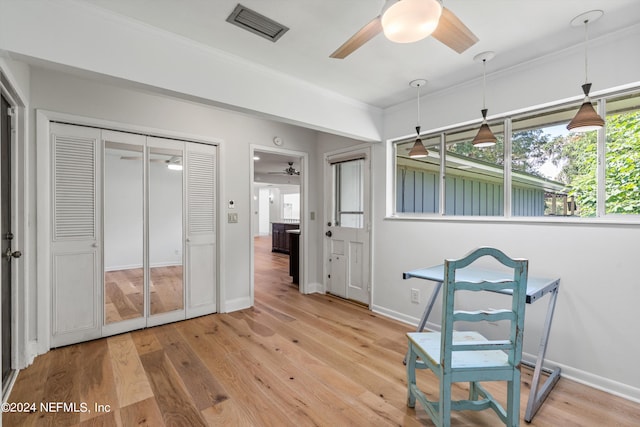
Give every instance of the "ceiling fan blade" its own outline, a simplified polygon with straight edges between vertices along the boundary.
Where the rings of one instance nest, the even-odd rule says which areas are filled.
[[[382,31],[381,16],[378,16],[368,23],[344,43],[335,51],[330,56],[330,58],[343,59],[359,48]]]
[[[478,42],[479,39],[471,31],[456,15],[447,8],[443,8],[441,16],[438,25],[432,35],[435,38],[458,53],[462,53],[463,52]]]

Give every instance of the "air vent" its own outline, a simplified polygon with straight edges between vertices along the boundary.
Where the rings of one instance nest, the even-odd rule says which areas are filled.
[[[252,10],[238,4],[234,10],[229,16],[226,21],[251,32],[274,42],[278,40],[282,35],[288,31],[288,28]]]

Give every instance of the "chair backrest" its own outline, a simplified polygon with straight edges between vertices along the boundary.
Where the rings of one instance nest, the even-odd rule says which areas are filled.
[[[452,353],[458,351],[504,350],[508,353],[510,366],[517,366],[520,362],[522,350],[522,333],[524,326],[524,321],[528,268],[528,259],[512,259],[498,249],[487,247],[482,247],[472,251],[463,258],[455,260],[445,260],[442,327],[441,334],[441,362],[443,367],[450,369]],[[472,342],[453,345],[453,337],[454,325],[456,321],[476,322],[494,322],[508,319],[510,323],[509,340],[488,340],[484,342]],[[468,291],[486,291],[503,293],[511,296],[511,309],[467,311],[455,310],[454,305],[456,292],[461,290]],[[505,267],[508,272],[500,272],[479,268],[472,271],[463,269],[483,257],[492,257]]]

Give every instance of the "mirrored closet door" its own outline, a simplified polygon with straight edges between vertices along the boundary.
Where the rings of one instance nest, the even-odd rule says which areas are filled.
[[[144,153],[145,137],[139,135],[107,133],[104,143],[104,207],[103,212],[104,226],[104,321],[106,325],[124,321],[135,325],[144,323],[145,312],[144,225],[144,212],[145,208],[144,189],[145,164]]]
[[[183,163],[185,142],[119,132],[103,131],[105,155],[104,178],[104,335],[185,319],[184,266],[184,184]]]
[[[54,259],[51,266],[53,307],[52,320],[52,347],[63,345],[217,312],[216,175],[216,147],[211,145],[72,125],[54,125],[52,134],[51,168],[54,179],[52,198],[53,230],[50,250]]]

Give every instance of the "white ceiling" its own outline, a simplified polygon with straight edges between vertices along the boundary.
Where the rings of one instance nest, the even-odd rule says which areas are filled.
[[[584,39],[584,29],[570,26],[570,21],[579,14],[594,9],[604,10],[604,16],[589,26],[589,37],[593,39],[640,22],[640,0],[444,0],[443,4],[457,15],[481,40],[463,54],[457,54],[431,37],[412,44],[396,44],[379,35],[344,60],[328,58],[333,51],[366,23],[379,14],[384,0],[241,0],[242,4],[290,28],[276,44],[224,21],[237,4],[237,0],[85,0],[85,3],[167,31],[251,61],[292,77],[380,108],[385,108],[416,97],[416,90],[407,85],[412,79],[423,78],[429,81],[422,94],[447,88],[482,76],[482,66],[472,60],[477,53],[489,50],[496,52],[496,58],[487,64],[487,74],[580,44]]]

